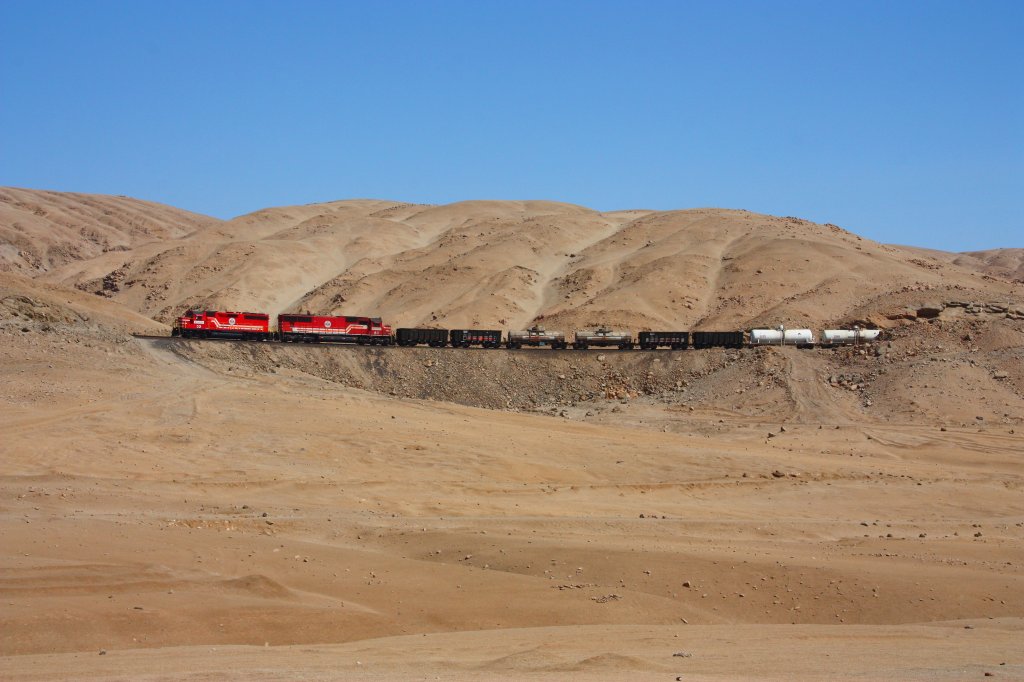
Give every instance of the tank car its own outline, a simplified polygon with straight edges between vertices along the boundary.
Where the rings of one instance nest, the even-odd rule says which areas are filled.
[[[754,346],[767,345],[788,345],[803,348],[812,347],[816,341],[813,330],[808,329],[751,329],[749,339],[750,345]]]
[[[851,330],[837,329],[827,329],[822,332],[822,345],[827,346],[852,345],[860,343],[877,341],[881,334],[880,330],[858,329]]]
[[[391,327],[383,323],[381,318],[358,316],[328,316],[296,314],[279,314],[278,319],[278,331],[281,342],[345,342],[363,345],[391,345]]]
[[[511,349],[520,348],[525,345],[539,347],[548,346],[554,349],[565,349],[567,345],[565,334],[560,331],[547,331],[543,326],[534,326],[525,330],[512,330],[508,332],[507,347]]]
[[[600,327],[593,330],[579,330],[575,332],[574,348],[582,350],[591,346],[602,347],[616,346],[623,350],[627,350],[633,347],[632,332],[615,330],[605,327]]]
[[[227,338],[253,340],[268,340],[272,338],[269,326],[269,315],[265,313],[222,311],[197,311],[189,310],[176,319],[172,327],[172,336],[179,336],[185,338]]]

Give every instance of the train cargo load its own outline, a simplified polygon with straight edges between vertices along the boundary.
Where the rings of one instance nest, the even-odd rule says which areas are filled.
[[[477,345],[487,348],[498,348],[502,341],[502,334],[501,330],[451,330],[449,333],[449,342],[452,347],[458,347],[467,348],[473,345]]]
[[[326,316],[303,314],[279,314],[278,319],[278,333],[282,342],[338,342],[355,343],[363,345],[391,345],[391,326],[383,323],[381,318],[358,316]]]
[[[269,326],[269,315],[265,313],[221,311],[197,311],[189,310],[176,319],[172,327],[172,336],[179,336],[185,338],[226,338],[264,341],[272,338]]]
[[[638,343],[641,349],[649,350],[653,350],[659,347],[667,347],[677,350],[685,349],[689,347],[689,331],[641,331],[638,335]]]
[[[543,326],[535,326],[525,330],[513,330],[508,333],[507,347],[511,349],[519,348],[523,346],[548,347],[555,349],[565,349],[567,345],[564,332],[558,331],[547,331]]]
[[[745,335],[743,331],[696,331],[692,333],[692,347],[696,349],[700,349],[720,347],[727,348],[742,348],[745,344]]]
[[[579,330],[575,332],[574,348],[582,350],[592,346],[597,347],[609,347],[614,346],[626,351],[633,347],[632,332],[615,330],[605,327],[600,327],[593,330]]]
[[[428,345],[432,347],[443,347],[447,345],[448,341],[448,331],[444,329],[418,328],[400,328],[396,330],[395,338],[397,345],[402,346]]]

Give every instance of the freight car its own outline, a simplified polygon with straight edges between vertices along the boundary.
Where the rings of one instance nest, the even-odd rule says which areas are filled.
[[[442,347],[448,344],[448,331],[444,329],[416,328],[400,328],[396,330],[395,339],[397,345],[402,346],[428,345],[432,347]]]
[[[659,347],[665,346],[675,350],[685,349],[689,347],[689,332],[685,331],[641,331],[638,335],[638,344],[641,349],[649,350],[653,350]]]
[[[501,345],[502,339],[502,334],[501,330],[451,330],[449,333],[449,342],[452,347],[458,347],[467,348],[473,345],[478,345],[484,348],[497,348]]]
[[[356,343],[362,345],[390,345],[392,340],[392,331],[390,326],[383,323],[381,318],[356,316],[327,316],[295,314],[279,314],[278,319],[278,332],[281,342],[339,342]]]
[[[872,342],[877,341],[881,334],[880,330],[858,329],[856,328],[852,330],[832,329],[827,329],[822,332],[821,345],[827,347],[847,345],[854,345],[859,343]]]
[[[814,346],[816,342],[813,330],[807,329],[783,329],[751,329],[749,341],[751,346],[770,345],[784,345],[795,346],[799,348],[809,348]]]
[[[591,346],[602,347],[616,346],[623,350],[633,349],[633,341],[631,332],[613,330],[606,327],[600,327],[594,330],[576,330],[573,348],[580,350],[584,350]]]
[[[189,310],[176,319],[172,327],[172,336],[180,336],[184,338],[227,338],[264,341],[274,338],[269,328],[269,315],[262,313],[222,311],[197,311]]]
[[[564,332],[558,331],[547,331],[541,326],[535,326],[525,330],[515,330],[508,333],[507,347],[511,349],[520,348],[524,345],[538,347],[549,346],[554,349],[565,349],[567,345]]]
[[[702,349],[719,347],[730,348],[742,348],[746,344],[744,331],[694,331],[692,334],[692,347],[696,349]]]

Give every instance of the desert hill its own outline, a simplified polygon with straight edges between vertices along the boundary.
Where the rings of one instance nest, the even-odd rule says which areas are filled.
[[[396,326],[423,325],[517,328],[540,320],[550,328],[572,328],[606,324],[634,329],[737,328],[758,324],[818,327],[857,320],[880,324],[893,312],[942,300],[1017,301],[1023,288],[1015,280],[1021,257],[1012,250],[970,254],[951,254],[878,244],[831,225],[724,209],[598,212],[575,205],[536,201],[469,201],[439,207],[372,200],[354,200],[262,210],[225,222],[184,215],[178,223],[158,206],[150,222],[166,226],[114,250],[77,248],[78,257],[41,274],[46,281],[107,296],[148,317],[165,322],[187,307],[259,310],[275,313],[300,310],[379,315]]]
[[[85,329],[116,335],[152,332],[158,333],[164,329],[162,325],[131,310],[85,292],[65,288],[12,273],[0,272],[0,324],[12,328],[28,325],[33,328],[24,331],[48,332],[56,330],[81,333]]]
[[[1024,248],[1004,248],[970,252],[956,253],[911,246],[899,246],[901,250],[915,253],[922,257],[956,265],[991,277],[1018,282],[1024,281]]]
[[[1024,281],[1024,249],[1018,248],[1005,248],[959,254],[954,260],[955,264],[972,267],[994,276],[1020,281]]]
[[[111,251],[121,252],[146,243],[183,237],[195,231],[219,223],[217,219],[155,203],[124,197],[45,191],[0,187],[0,271],[10,271],[33,276],[72,261],[92,258]]]

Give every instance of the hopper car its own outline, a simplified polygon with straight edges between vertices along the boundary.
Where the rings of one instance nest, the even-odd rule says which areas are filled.
[[[476,345],[486,348],[499,348],[502,342],[502,334],[501,330],[486,330],[458,329],[449,331],[449,342],[452,347],[457,347],[468,348],[471,346]]]
[[[638,333],[638,344],[641,349],[648,350],[653,350],[659,347],[666,347],[676,350],[685,349],[689,347],[689,331],[642,331]]]
[[[427,345],[433,347],[442,347],[448,344],[448,331],[443,329],[421,328],[397,328],[395,337],[397,345],[405,347],[419,345]]]
[[[696,349],[702,349],[719,347],[728,348],[743,348],[746,344],[745,335],[743,331],[694,331],[692,334],[692,347]]]

